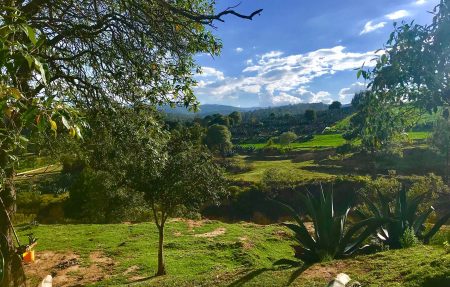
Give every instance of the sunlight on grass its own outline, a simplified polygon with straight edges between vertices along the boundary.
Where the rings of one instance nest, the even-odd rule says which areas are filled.
[[[251,159],[244,157],[236,157],[240,162],[251,164],[253,168],[251,171],[240,174],[234,175],[230,175],[230,179],[241,181],[256,182],[260,181],[265,171],[272,168],[276,168],[282,170],[284,170],[292,174],[300,181],[324,180],[328,180],[334,178],[334,175],[318,172],[311,171],[304,168],[311,167],[317,167],[313,160],[301,162],[295,162],[289,159],[278,159],[274,157],[270,160],[257,160]]]

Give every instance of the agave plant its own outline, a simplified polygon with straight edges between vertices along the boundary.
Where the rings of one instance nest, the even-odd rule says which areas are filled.
[[[401,240],[406,231],[411,230],[419,241],[427,244],[430,240],[437,232],[450,218],[450,213],[439,219],[429,231],[425,232],[425,223],[429,217],[435,211],[431,205],[426,211],[419,212],[419,206],[424,200],[427,194],[420,194],[408,200],[406,188],[404,188],[398,191],[394,204],[390,203],[393,201],[386,197],[379,191],[377,191],[378,200],[377,204],[372,201],[364,198],[368,208],[372,214],[369,216],[374,216],[377,218],[386,218],[390,219],[387,223],[380,228],[377,237],[385,244],[394,249],[402,248]]]
[[[317,199],[309,193],[299,195],[306,208],[306,212],[312,219],[314,231],[309,233],[303,221],[293,208],[283,203],[276,202],[291,214],[296,223],[285,223],[283,224],[294,232],[298,245],[293,246],[296,257],[306,262],[315,262],[328,260],[348,256],[360,249],[365,240],[379,228],[386,220],[382,218],[367,218],[348,227],[348,215],[351,209],[350,203],[346,202],[346,207],[344,211],[338,214],[335,210],[333,196],[333,192],[325,193],[322,189],[320,195]]]

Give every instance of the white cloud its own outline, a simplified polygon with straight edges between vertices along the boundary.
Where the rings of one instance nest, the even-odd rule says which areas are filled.
[[[331,48],[320,49],[308,53],[287,55],[280,51],[274,51],[258,56],[252,61],[248,61],[241,75],[237,77],[229,77],[214,69],[203,69],[210,77],[198,79],[203,80],[207,83],[196,88],[197,95],[205,97],[211,97],[218,101],[224,102],[237,96],[243,98],[258,95],[261,106],[284,103],[313,102],[329,102],[333,99],[329,92],[321,91],[316,93],[308,91],[308,84],[312,83],[315,79],[325,75],[331,75],[341,71],[349,71],[361,67],[364,62],[367,68],[375,63],[371,61],[375,55],[374,51],[360,53],[347,51],[342,45]]]
[[[416,0],[414,4],[419,5],[423,5],[427,3],[427,0]]]
[[[326,91],[320,91],[316,93],[312,93],[312,97],[310,98],[309,102],[313,103],[317,103],[321,102],[323,103],[330,104],[333,100],[330,93]]]
[[[360,32],[360,36],[361,35],[372,32],[373,31],[383,28],[388,23],[386,22],[373,23],[373,21],[368,21],[365,25],[363,30]]]
[[[288,105],[293,104],[297,104],[302,102],[303,101],[299,98],[294,96],[292,96],[286,93],[280,93],[279,95],[271,97],[270,100],[270,105],[277,106]]]
[[[392,13],[385,15],[386,17],[387,18],[391,20],[395,20],[403,18],[408,16],[411,14],[408,11],[404,10],[399,10]]]
[[[202,72],[201,74],[197,75],[198,77],[209,78],[213,78],[217,80],[222,80],[226,77],[224,77],[224,73],[214,68],[210,67],[203,67],[201,68]]]
[[[345,103],[350,103],[354,95],[359,92],[363,91],[367,89],[366,84],[360,82],[356,82],[346,88],[341,89],[339,93],[339,99],[342,103],[347,104]]]
[[[240,53],[244,51],[244,49],[240,47],[238,47],[234,50],[238,53]]]

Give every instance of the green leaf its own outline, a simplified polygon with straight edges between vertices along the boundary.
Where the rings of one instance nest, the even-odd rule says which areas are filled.
[[[77,126],[75,128],[76,134],[79,139],[83,139],[83,136],[82,136],[80,128]]]
[[[42,64],[38,59],[34,58],[34,63],[37,69],[41,76],[42,80],[43,83],[46,84],[46,77],[44,68]]]
[[[28,25],[24,24],[21,25],[22,29],[25,33],[29,39],[33,44],[34,45],[36,45],[37,41],[35,31],[33,28]]]
[[[70,129],[70,126],[66,118],[64,117],[66,116],[62,116],[61,119],[63,124],[66,129]]]
[[[360,70],[358,70],[357,74],[357,78],[358,80],[361,76],[362,72],[361,68]]]

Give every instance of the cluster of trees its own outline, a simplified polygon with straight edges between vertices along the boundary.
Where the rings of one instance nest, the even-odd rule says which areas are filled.
[[[337,122],[352,114],[354,110],[352,106],[335,109],[318,110],[312,109],[306,109],[300,114],[285,114],[265,113],[263,117],[258,120],[255,118],[248,118],[247,113],[243,114],[243,119],[241,124],[229,127],[235,142],[243,143],[248,142],[265,142],[272,137],[276,137],[285,132],[291,131],[299,135],[307,135],[321,133],[328,127],[332,126]]]
[[[199,70],[193,56],[198,53],[220,54],[221,42],[207,29],[216,21],[222,21],[227,14],[250,20],[263,10],[258,10],[249,15],[242,15],[232,8],[216,13],[214,1],[202,0],[169,2],[161,0],[144,1],[138,0],[114,3],[107,1],[62,1],[32,0],[28,1],[3,1],[0,6],[0,105],[3,115],[0,125],[1,134],[0,149],[0,246],[4,259],[2,287],[25,286],[22,264],[14,244],[10,218],[14,216],[16,208],[16,193],[13,185],[18,155],[25,147],[33,132],[54,134],[66,130],[70,136],[82,139],[82,121],[79,116],[94,115],[105,118],[103,122],[115,127],[124,126],[121,134],[112,131],[114,143],[119,146],[113,150],[105,149],[111,156],[122,159],[117,161],[111,160],[105,168],[124,174],[135,175],[134,179],[150,176],[146,180],[180,166],[169,164],[174,161],[164,157],[169,151],[162,152],[167,145],[159,140],[160,133],[150,121],[134,130],[128,127],[129,121],[124,117],[120,123],[114,122],[118,106],[124,105],[140,109],[143,102],[152,105],[169,104],[173,105],[180,104],[196,109],[198,104],[192,90],[195,81],[192,76],[192,71]],[[189,147],[189,152],[198,153],[199,158],[193,158],[194,162],[202,163],[209,162],[210,158],[196,147]],[[160,227],[170,212],[158,207]],[[125,139],[129,137],[135,140],[127,147],[115,138]],[[174,153],[179,158],[191,157],[182,152]],[[152,165],[151,169],[143,170],[138,166]],[[142,191],[141,187],[136,185],[132,188]],[[189,175],[194,180],[196,171]],[[170,208],[178,203],[170,203]],[[130,162],[133,157],[137,163]]]
[[[165,129],[157,114],[151,107],[139,105],[132,107],[115,106],[114,119],[103,115],[111,111],[106,110],[99,114],[87,114],[91,128],[85,135],[83,143],[76,148],[72,148],[72,154],[78,161],[82,161],[81,168],[72,169],[76,177],[73,185],[69,187],[70,195],[67,205],[68,215],[76,219],[102,223],[113,222],[131,214],[150,210],[146,214],[152,218],[159,232],[158,276],[166,273],[163,255],[164,228],[168,218],[182,212],[195,212],[206,204],[218,203],[226,195],[225,180],[222,169],[217,164],[213,155],[203,143],[204,130],[197,126],[189,127],[180,127],[170,130]],[[60,148],[67,148],[67,144],[63,142]]]
[[[448,96],[450,92],[449,59],[450,42],[448,36],[450,24],[450,1],[442,0],[433,10],[433,22],[429,25],[420,25],[413,22],[396,25],[387,42],[385,48],[377,59],[374,68],[367,70],[363,68],[358,71],[358,77],[362,77],[369,82],[368,91],[357,94],[351,103],[358,112],[351,120],[350,127],[345,136],[349,140],[360,139],[362,143],[362,148],[373,155],[380,152],[385,153],[398,152],[407,131],[416,124],[421,114],[442,112],[442,118],[436,125],[435,130],[431,143],[444,154],[448,155],[448,120],[450,100]]]

